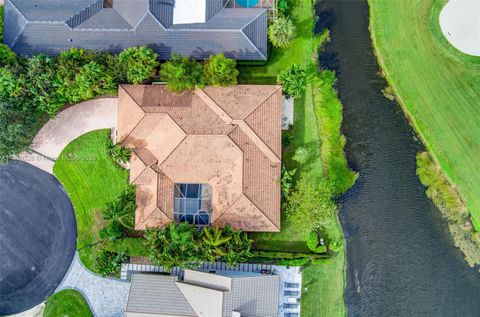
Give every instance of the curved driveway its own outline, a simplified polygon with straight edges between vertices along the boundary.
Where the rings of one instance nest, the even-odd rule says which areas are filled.
[[[6,315],[26,310],[40,303],[55,290],[62,280],[70,265],[75,251],[76,241],[76,222],[72,204],[60,183],[51,175],[31,165],[22,162],[14,161],[0,167],[0,315]]]
[[[62,111],[54,118],[48,121],[46,125],[38,132],[34,139],[30,148],[34,150],[29,153],[22,153],[18,159],[29,163],[49,173],[53,173],[53,166],[56,159],[62,151],[69,143],[85,133],[95,130],[109,128],[115,128],[117,124],[117,98],[100,98],[83,102],[72,106]]]

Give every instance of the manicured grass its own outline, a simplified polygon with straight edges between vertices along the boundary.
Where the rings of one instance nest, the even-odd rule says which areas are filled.
[[[333,87],[335,79],[334,74],[330,72],[319,73],[316,64],[317,48],[328,39],[328,30],[315,37],[313,31],[315,20],[313,2],[296,0],[291,3],[293,19],[297,27],[297,37],[290,48],[283,50],[273,48],[268,64],[260,66],[240,66],[240,83],[275,83],[278,73],[293,63],[307,65],[309,80],[304,96],[295,100],[295,119],[292,134],[292,144],[285,149],[282,155],[282,160],[288,170],[297,169],[296,178],[303,172],[319,180],[326,178],[333,184],[335,193],[339,194],[351,187],[357,176],[348,167],[343,151],[345,140],[340,133],[342,118],[342,106]],[[343,298],[345,283],[345,247],[342,243],[337,254],[331,257],[306,266],[303,277],[304,288],[302,294],[301,316],[345,316],[346,310]],[[292,221],[283,214],[281,233],[258,233],[249,235],[255,240],[254,249],[305,252],[307,251],[305,241],[309,231],[308,219],[303,219],[304,226],[298,226],[299,221]],[[312,158],[301,166],[291,158],[298,147],[308,148]],[[326,233],[330,238],[343,241],[343,234],[337,216],[333,225]]]
[[[64,290],[49,297],[46,302],[46,306],[43,315],[45,317],[88,317],[93,316],[88,304],[85,299],[81,293],[75,290]]]
[[[480,114],[479,110],[480,90],[480,57],[467,56],[450,45],[441,32],[438,20],[439,13],[448,0],[433,0],[411,1],[402,0],[380,1],[370,0],[370,21],[373,41],[382,67],[401,104],[432,155],[445,173],[451,183],[455,185],[466,203],[475,227],[480,231],[480,188],[478,180],[480,179]]]
[[[109,130],[98,130],[86,134],[73,141],[62,152],[54,167],[54,173],[63,185],[70,197],[74,206],[76,215],[78,232],[77,245],[82,263],[89,269],[94,271],[95,256],[94,248],[87,247],[98,241],[99,219],[98,211],[105,207],[107,203],[116,199],[128,186],[128,172],[117,165],[110,157],[107,152],[107,148],[109,140]]]
[[[268,63],[262,66],[239,66],[240,73],[239,82],[244,83],[268,83],[272,84],[276,83],[277,74],[293,63],[301,63],[308,64],[312,59],[312,47],[318,47],[318,42],[322,41],[322,37],[313,38],[314,19],[312,15],[313,11],[313,5],[311,0],[289,0],[289,7],[292,8],[290,16],[297,28],[296,38],[288,49],[279,49],[271,46]]]

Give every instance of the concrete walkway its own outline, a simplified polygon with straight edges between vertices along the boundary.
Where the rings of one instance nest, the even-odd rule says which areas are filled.
[[[62,111],[54,118],[48,121],[36,135],[31,146],[31,151],[22,153],[14,159],[26,162],[52,174],[55,161],[65,147],[71,142],[80,136],[91,131],[108,128],[116,130],[118,98],[99,98],[76,104]],[[126,305],[130,283],[119,279],[104,278],[87,270],[80,261],[76,252],[68,271],[61,283],[55,291],[56,292],[66,289],[75,289],[83,293],[95,317],[110,317],[123,316],[123,311]],[[44,307],[44,302],[32,309],[16,316],[23,317],[36,316],[41,313]]]
[[[54,118],[48,121],[37,134],[32,143],[30,153],[21,153],[17,159],[27,162],[49,173],[53,173],[53,166],[57,158],[65,147],[71,142],[80,136],[88,132],[95,130],[109,128],[115,128],[117,124],[117,110],[118,98],[100,98],[83,102],[70,107],[62,111]]]
[[[104,278],[87,270],[80,261],[77,253],[76,253],[67,274],[55,292],[58,292],[65,289],[74,289],[80,291],[86,299],[95,317],[119,317],[123,316],[127,301],[130,284],[128,281],[112,278]]]

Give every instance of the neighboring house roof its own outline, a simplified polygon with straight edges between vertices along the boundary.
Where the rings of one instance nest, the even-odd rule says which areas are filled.
[[[10,46],[15,52],[25,55],[40,53],[55,55],[61,51],[76,47],[116,53],[128,47],[146,45],[155,50],[161,59],[169,59],[172,52],[198,59],[208,58],[212,54],[224,53],[227,57],[243,60],[267,60],[267,9],[247,8],[223,8],[223,0],[205,0],[205,23],[173,24],[175,0],[113,0],[113,8],[104,8],[102,0],[5,0],[4,15],[4,43]]]
[[[145,314],[156,316],[183,316],[206,317],[231,317],[233,312],[239,312],[242,317],[274,317],[278,315],[280,280],[278,275],[234,276],[223,276],[197,271],[185,270],[184,279],[180,280],[175,276],[154,274],[136,273],[132,275],[130,291],[125,312],[127,317],[141,316]],[[218,285],[210,280],[224,279],[226,281]],[[196,279],[189,279],[189,275],[195,275]],[[223,288],[224,284],[230,285],[229,289]]]
[[[137,206],[135,222],[136,229],[162,226],[173,221],[174,183],[191,183],[208,184],[212,187],[211,210],[211,224],[222,226],[228,223],[233,227],[247,231],[280,231],[281,122],[281,87],[276,85],[262,86],[241,85],[233,87],[218,88],[210,87],[183,92],[179,95],[169,92],[165,85],[122,85],[119,89],[119,108],[117,138],[125,146],[134,150],[131,159],[130,182],[137,186]]]

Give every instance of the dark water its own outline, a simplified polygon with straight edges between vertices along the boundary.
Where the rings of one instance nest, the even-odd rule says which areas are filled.
[[[347,242],[347,286],[345,298],[350,316],[480,316],[480,273],[468,267],[461,254],[453,245],[444,222],[435,206],[425,197],[424,190],[415,173],[415,154],[423,148],[415,139],[411,128],[405,119],[398,105],[385,99],[380,90],[387,85],[377,73],[379,69],[372,51],[368,25],[368,7],[366,1],[342,1],[325,0],[318,6],[317,12],[320,17],[318,28],[327,27],[331,30],[331,43],[321,58],[321,62],[337,71],[338,83],[337,88],[344,106],[344,123],[343,130],[348,140],[346,150],[348,159],[353,169],[361,173],[357,183],[340,201],[342,222]]]

